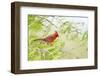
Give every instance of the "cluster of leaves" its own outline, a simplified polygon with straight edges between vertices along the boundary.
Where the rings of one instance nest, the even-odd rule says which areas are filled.
[[[88,31],[81,32],[81,29],[77,29],[77,26],[76,28],[74,24],[76,24],[71,22],[67,22],[62,25],[60,31],[59,29],[62,38],[60,39],[63,40],[66,42],[64,47],[63,47],[62,51],[64,51],[63,56],[62,55],[61,59],[74,59],[87,58],[88,56],[88,51],[87,53],[88,49]]]
[[[54,43],[54,45],[48,44],[43,41],[34,41],[31,45],[29,49],[29,60],[51,60],[58,59],[62,54],[61,50],[60,50],[61,48],[61,44],[58,43],[62,43],[56,40]],[[58,49],[58,47],[59,47],[59,48]]]

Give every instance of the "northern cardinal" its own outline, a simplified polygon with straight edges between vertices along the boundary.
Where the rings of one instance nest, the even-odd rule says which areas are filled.
[[[33,41],[39,40],[46,41],[44,42],[50,43],[54,42],[54,41],[58,36],[59,38],[58,32],[56,30],[53,34],[41,39],[37,39]]]

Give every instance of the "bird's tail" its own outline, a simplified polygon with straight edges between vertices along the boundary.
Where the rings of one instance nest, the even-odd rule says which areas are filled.
[[[44,40],[42,39],[36,39],[33,41]]]

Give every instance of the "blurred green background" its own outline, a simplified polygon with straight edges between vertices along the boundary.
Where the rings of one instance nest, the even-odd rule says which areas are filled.
[[[88,56],[88,31],[87,24],[88,26],[87,19],[89,18],[83,17],[76,17],[60,16],[51,16],[37,15],[33,15],[29,14],[28,17],[28,59],[29,61],[38,60],[49,60],[66,59],[78,59],[87,58]],[[54,33],[54,31],[57,31],[59,35],[59,37],[54,41],[52,45],[51,44],[47,44],[47,43],[41,40],[35,40],[38,39],[44,38]]]

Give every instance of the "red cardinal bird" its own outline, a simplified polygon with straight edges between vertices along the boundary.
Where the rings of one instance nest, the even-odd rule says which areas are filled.
[[[47,43],[51,43],[54,42],[55,39],[59,36],[57,31],[56,31],[51,35],[47,36],[46,38],[40,39],[36,39],[35,41],[37,40],[41,40],[47,42]]]

